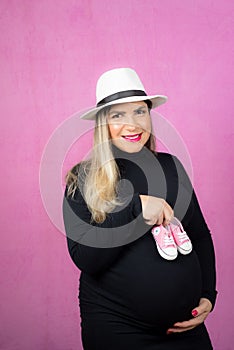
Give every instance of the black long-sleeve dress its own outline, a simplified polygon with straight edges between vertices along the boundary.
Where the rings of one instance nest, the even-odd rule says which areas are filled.
[[[91,215],[80,191],[76,191],[74,198],[68,197],[66,189],[63,206],[64,220],[69,252],[74,263],[81,271],[79,292],[82,338],[84,350],[140,350],[213,349],[204,324],[183,333],[167,335],[166,330],[176,322],[190,319],[192,309],[198,305],[201,297],[207,297],[214,307],[216,297],[215,282],[215,261],[213,245],[210,233],[203,216],[190,181],[183,167],[177,158],[167,153],[153,153],[144,148],[140,152],[131,154],[121,151],[114,147],[114,153],[121,177],[119,188],[119,198],[122,204],[101,224],[90,223]],[[160,256],[151,233],[151,227],[144,223],[139,193],[163,198],[173,207],[175,216],[180,219],[193,244],[193,251],[188,255],[180,255],[174,261],[167,261]]]

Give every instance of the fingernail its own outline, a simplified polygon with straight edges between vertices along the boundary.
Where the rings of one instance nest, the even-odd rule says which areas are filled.
[[[196,317],[198,314],[197,310],[193,310],[192,313],[193,317]]]
[[[170,331],[167,331],[166,334],[169,334],[167,335],[174,333]]]

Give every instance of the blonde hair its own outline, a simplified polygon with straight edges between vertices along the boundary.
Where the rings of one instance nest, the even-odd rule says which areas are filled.
[[[81,162],[72,168],[68,173],[66,177],[67,191],[68,196],[74,197],[77,187],[81,192],[92,216],[92,222],[101,223],[105,220],[108,213],[112,212],[115,207],[121,204],[118,199],[117,196],[118,181],[120,177],[119,170],[112,152],[111,141],[107,119],[111,106],[104,108],[97,113],[94,134],[94,146],[90,160]],[[155,138],[151,131],[150,137],[145,145],[150,151],[155,151]]]

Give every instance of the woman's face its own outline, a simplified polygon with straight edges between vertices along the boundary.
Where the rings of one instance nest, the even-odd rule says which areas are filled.
[[[151,119],[148,108],[147,104],[143,101],[138,101],[140,102],[135,102],[119,104],[114,105],[110,110],[108,114],[107,119],[109,127],[110,134],[113,144],[120,149],[126,152],[130,153],[139,152],[149,139],[151,131]]]

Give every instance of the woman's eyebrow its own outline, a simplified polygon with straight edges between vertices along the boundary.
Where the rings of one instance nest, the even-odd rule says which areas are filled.
[[[128,112],[117,110],[112,110],[108,113],[111,114],[125,114]],[[146,109],[148,107],[146,106],[141,106],[136,109],[132,111],[135,112],[136,112],[142,109]]]
[[[146,106],[141,106],[139,107],[135,110],[133,111],[136,112],[142,109],[146,109],[148,107]]]
[[[126,112],[122,111],[112,110],[108,113],[111,114],[126,114]]]

